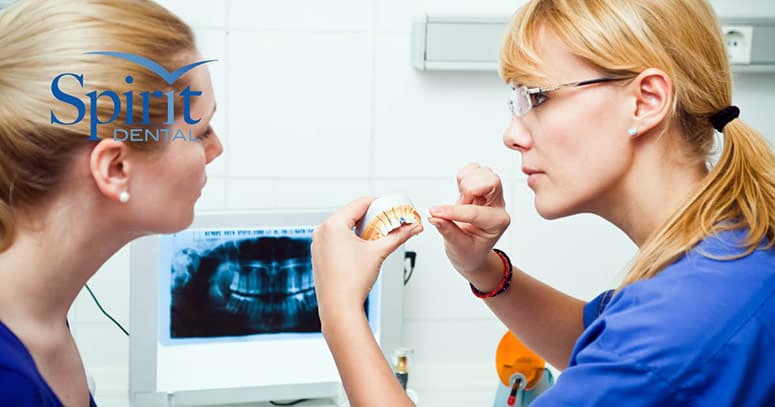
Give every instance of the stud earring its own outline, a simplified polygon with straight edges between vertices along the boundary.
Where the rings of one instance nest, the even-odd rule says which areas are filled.
[[[119,200],[121,203],[125,203],[129,201],[130,197],[129,193],[126,191],[124,191],[119,194]]]
[[[638,132],[637,128],[633,127],[628,130],[628,132],[629,136],[634,137],[638,134]]]

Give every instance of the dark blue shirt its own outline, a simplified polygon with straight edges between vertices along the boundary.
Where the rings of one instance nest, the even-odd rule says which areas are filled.
[[[33,358],[25,346],[6,325],[0,322],[0,406],[25,406],[48,407],[62,407],[61,402],[42,376],[36,366]],[[90,395],[90,407],[96,407],[94,400]]]
[[[708,258],[743,253],[739,246],[745,237],[745,231],[732,231],[705,239],[698,246],[654,277],[631,284],[612,297],[612,292],[603,293],[584,308],[585,329],[573,349],[569,366],[560,376],[556,384],[536,400],[532,406],[716,406],[775,406],[775,376],[772,372],[775,361],[775,249],[760,249],[743,258],[725,261]]]

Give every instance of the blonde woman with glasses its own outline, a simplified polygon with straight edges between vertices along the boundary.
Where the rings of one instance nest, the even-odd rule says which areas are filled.
[[[93,52],[131,54],[154,61],[170,72],[202,59],[197,51],[191,29],[169,11],[149,0],[19,0],[0,13],[0,406],[94,406],[78,350],[66,322],[67,313],[80,290],[105,261],[134,238],[153,233],[170,233],[187,228],[193,220],[194,206],[206,181],[205,166],[223,152],[221,145],[209,123],[216,107],[207,66],[196,67],[170,84],[166,78],[138,64]],[[79,117],[78,111],[90,111],[104,123],[117,112],[107,96],[98,98],[99,103],[89,103],[91,92],[126,96],[136,92],[134,109],[122,109],[121,120],[143,130],[185,129],[186,140],[119,141],[113,137],[120,121],[91,128],[91,117]],[[150,90],[175,95],[173,108],[168,96],[140,102],[139,92]],[[201,92],[186,108],[185,88]]]
[[[519,258],[493,248],[509,224],[500,179],[494,172],[473,163],[458,173],[459,203],[433,208],[429,220],[444,238],[447,254],[455,269],[470,283],[471,289],[519,338],[563,372],[556,384],[534,402],[534,406],[581,405],[646,406],[775,406],[775,351],[775,159],[765,139],[739,119],[739,109],[733,106],[730,70],[718,20],[707,0],[531,0],[514,16],[502,47],[499,74],[513,88],[509,104],[512,116],[503,138],[505,146],[520,153],[529,188],[535,192],[535,208],[544,218],[555,219],[581,213],[594,213],[620,228],[640,248],[619,287],[586,303],[547,286],[518,268]],[[373,283],[388,246],[357,240],[349,229],[364,213],[371,199],[361,199],[343,209],[318,229],[312,245],[324,332],[353,405],[410,405],[370,337],[359,302]],[[710,164],[716,130],[723,134],[723,149],[717,163]],[[405,241],[411,232],[402,229],[393,239]],[[583,264],[567,273],[583,273]],[[380,367],[363,367],[363,360]]]

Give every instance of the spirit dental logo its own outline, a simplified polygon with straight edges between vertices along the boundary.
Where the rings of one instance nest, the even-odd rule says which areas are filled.
[[[90,134],[89,140],[97,141],[98,126],[110,124],[116,121],[124,113],[124,122],[126,127],[114,127],[113,138],[119,141],[144,141],[155,140],[173,141],[179,139],[193,141],[200,141],[198,137],[193,137],[189,127],[186,133],[183,129],[163,128],[152,130],[147,127],[157,127],[150,121],[149,106],[152,98],[167,99],[167,119],[163,124],[169,126],[175,124],[175,91],[144,91],[140,93],[142,114],[142,122],[135,123],[134,112],[137,106],[134,91],[123,92],[124,104],[118,93],[108,90],[95,90],[86,94],[90,107],[89,112]],[[153,72],[170,85],[186,73],[199,66],[217,60],[204,60],[184,66],[172,72],[168,72],[165,68],[156,62],[144,57],[128,53],[105,51],[96,51],[85,53],[123,59],[140,65]],[[52,109],[51,113],[51,124],[68,126],[80,123],[86,115],[86,105],[84,101],[63,91],[59,84],[64,80],[74,80],[83,88],[85,79],[83,74],[61,73],[53,79],[51,86],[52,95],[58,100],[77,109],[77,118],[71,122],[64,122],[57,117]],[[200,122],[201,118],[195,119],[191,117],[192,98],[203,95],[201,91],[193,90],[188,86],[180,92],[183,103],[183,117],[187,125],[194,125]],[[97,106],[99,98],[108,98],[113,102],[113,108],[110,118],[104,121],[99,118]],[[132,84],[134,80],[131,76],[126,76],[124,80],[127,84]]]

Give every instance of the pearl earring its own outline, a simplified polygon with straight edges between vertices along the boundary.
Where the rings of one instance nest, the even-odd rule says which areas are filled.
[[[637,128],[633,127],[628,130],[628,132],[629,136],[634,137],[638,134],[638,132]]]
[[[125,203],[129,201],[130,197],[129,193],[126,191],[124,191],[119,194],[119,200],[121,203]]]

